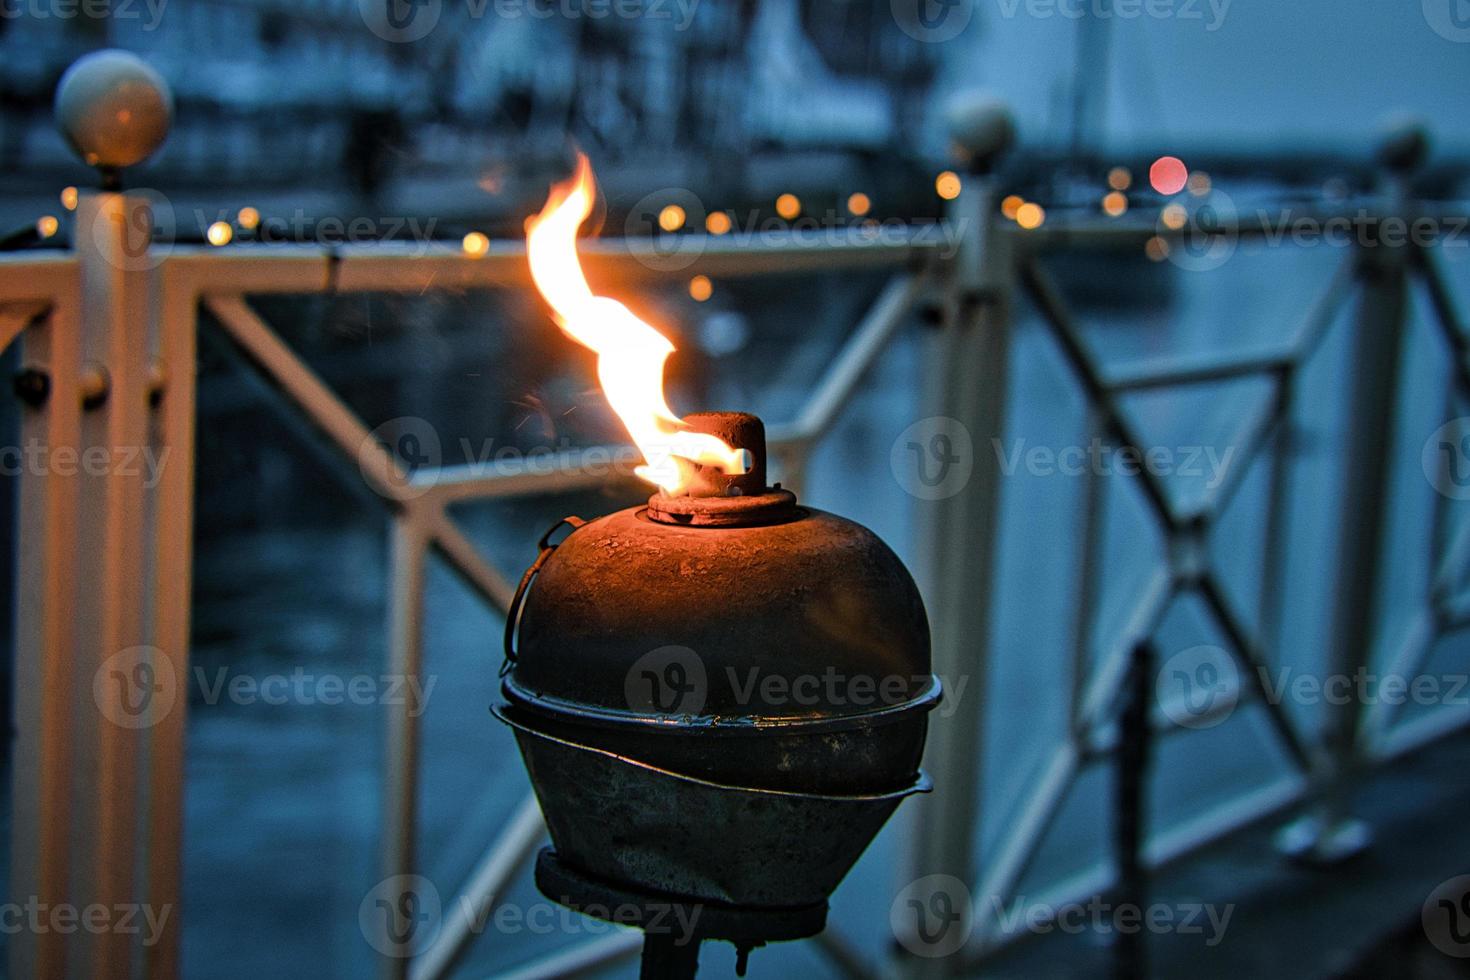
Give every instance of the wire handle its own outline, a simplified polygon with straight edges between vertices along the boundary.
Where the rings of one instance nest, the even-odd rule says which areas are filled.
[[[514,644],[525,600],[532,582],[541,568],[561,542],[551,543],[551,537],[565,525],[575,530],[585,525],[586,521],[576,516],[567,516],[552,525],[541,537],[538,543],[539,553],[537,557],[521,578],[507,612],[504,640],[504,659],[499,672],[500,677],[506,676],[513,668],[518,659]]]

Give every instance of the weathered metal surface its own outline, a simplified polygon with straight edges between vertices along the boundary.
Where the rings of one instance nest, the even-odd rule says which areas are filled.
[[[754,908],[795,908],[824,902],[903,798],[929,789],[927,777],[918,776],[907,787],[886,793],[831,795],[724,785],[667,770],[592,746],[557,738],[527,726],[525,713],[512,707],[500,710],[499,717],[513,726],[557,852],[568,864],[605,880],[663,894]]]
[[[898,558],[867,529],[830,514],[798,506],[792,493],[740,484],[720,474],[726,495],[664,498],[578,526],[557,546],[546,541],[518,596],[519,650],[507,643],[506,707],[496,713],[513,727],[560,858],[577,871],[637,890],[754,908],[795,908],[824,902],[904,796],[929,788],[919,769],[929,711],[941,697],[938,679],[931,673],[928,623],[917,589]],[[763,426],[753,416],[721,413],[690,418],[690,423],[752,453],[752,474],[764,472]],[[684,510],[652,517],[655,507],[681,504]]]
[[[590,522],[569,535],[544,564],[524,603],[517,665],[504,684],[504,696],[576,742],[592,741],[634,758],[727,783],[829,791],[885,791],[905,786],[917,770],[927,712],[938,698],[939,683],[930,672],[927,620],[916,589],[897,557],[869,532],[854,523],[809,508],[787,523],[755,527],[677,527],[650,521],[643,508],[633,508]]]

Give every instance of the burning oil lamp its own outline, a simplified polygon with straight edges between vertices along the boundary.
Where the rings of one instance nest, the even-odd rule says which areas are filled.
[[[508,616],[501,719],[512,727],[553,840],[537,863],[537,884],[548,897],[570,907],[645,929],[643,977],[693,977],[702,939],[734,942],[743,972],[747,953],[765,942],[812,936],[824,927],[829,896],[904,797],[929,788],[919,768],[929,712],[940,699],[940,683],[931,672],[928,624],[918,590],[898,558],[870,530],[799,503],[791,491],[767,484],[764,427],[745,413],[702,413],[679,419],[663,401],[663,365],[673,345],[616,301],[593,295],[576,258],[575,233],[590,211],[594,187],[585,157],[572,181],[558,186],[528,234],[532,275],[566,333],[596,351],[602,387],[647,461],[637,473],[659,486],[647,503],[588,522],[567,517],[543,537],[539,556],[523,578]],[[551,540],[565,524],[574,529],[557,543]]]

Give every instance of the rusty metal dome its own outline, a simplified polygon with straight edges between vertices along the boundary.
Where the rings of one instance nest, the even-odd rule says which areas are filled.
[[[754,417],[722,413],[690,419],[751,454],[751,471],[738,477],[702,473],[697,480],[708,496],[670,498],[657,493],[648,503],[588,522],[568,519],[574,529],[557,544],[543,537],[541,555],[524,578],[508,622],[501,718],[513,726],[561,861],[568,866],[627,887],[746,907],[799,907],[822,903],[903,797],[928,787],[919,770],[929,711],[940,698],[939,680],[931,674],[929,627],[918,589],[896,555],[865,527],[800,504],[788,490],[765,486],[763,429]]]

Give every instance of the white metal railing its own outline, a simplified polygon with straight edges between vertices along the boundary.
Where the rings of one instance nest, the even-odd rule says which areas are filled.
[[[91,703],[92,676],[120,651],[146,647],[150,681],[188,676],[195,345],[201,309],[386,502],[390,513],[390,672],[408,677],[421,671],[425,556],[434,549],[487,604],[504,611],[509,583],[448,515],[452,502],[590,487],[602,480],[565,453],[549,473],[501,462],[410,473],[251,307],[250,295],[481,289],[530,285],[521,245],[498,242],[482,257],[451,248],[258,246],[150,250],[148,202],[139,196],[83,194],[74,253],[0,257],[0,342],[20,341],[26,378],[22,437],[54,450],[139,444],[172,454],[156,487],[124,472],[68,476],[26,472],[22,482],[12,890],[48,902],[144,902],[179,908],[184,704],[147,728],[121,726]],[[1008,408],[1011,308],[1020,289],[1034,301],[1088,403],[1094,432],[1117,445],[1142,446],[1116,400],[1123,391],[1255,374],[1272,379],[1276,395],[1245,441],[1249,453],[1276,450],[1269,521],[1280,522],[1289,487],[1281,474],[1297,373],[1314,354],[1352,288],[1359,289],[1357,383],[1363,394],[1355,505],[1366,526],[1382,519],[1382,440],[1394,418],[1385,365],[1396,365],[1405,291],[1412,277],[1427,284],[1463,393],[1470,391],[1469,343],[1431,249],[1356,250],[1325,288],[1297,348],[1283,357],[1198,363],[1139,376],[1108,377],[1095,362],[1046,268],[1047,254],[1068,249],[1139,247],[1157,228],[1087,219],[1026,231],[996,216],[994,181],[975,175],[949,215],[961,233],[958,253],[945,255],[927,238],[874,242],[857,233],[836,245],[793,234],[752,244],[689,235],[681,275],[737,276],[857,268],[892,270],[890,281],[793,419],[772,427],[772,453],[794,482],[813,447],[834,425],[875,360],[920,303],[941,313],[928,342],[929,413],[956,419],[982,440],[1002,433]],[[938,673],[971,678],[970,694],[946,720],[935,719],[926,760],[939,789],[919,805],[909,873],[945,872],[976,883],[978,894],[1002,898],[1014,890],[1077,776],[1117,747],[1113,719],[1132,650],[1149,639],[1173,596],[1193,589],[1230,639],[1247,678],[1276,641],[1270,629],[1254,633],[1214,577],[1204,533],[1241,482],[1227,481],[1205,505],[1181,514],[1145,471],[1137,478],[1150,512],[1171,543],[1171,563],[1140,591],[1122,632],[1099,637],[1096,625],[1102,482],[1089,480],[1077,563],[1079,636],[1072,671],[1070,736],[1040,771],[991,853],[974,854],[980,778],[1002,477],[997,465],[977,465],[967,489],[922,507],[923,582],[932,621]],[[1345,824],[1340,790],[1358,765],[1408,751],[1466,723],[1458,714],[1395,727],[1379,709],[1341,711],[1322,733],[1307,733],[1275,703],[1262,701],[1298,775],[1209,811],[1150,841],[1147,858],[1162,863],[1302,798],[1318,801],[1320,828]],[[177,976],[180,917],[173,914],[158,945],[133,950],[126,935],[19,934],[9,941],[12,976]],[[383,875],[413,873],[419,723],[406,706],[388,709]],[[1364,663],[1373,625],[1358,618],[1377,589],[1378,536],[1345,525],[1341,539],[1354,575],[1337,582],[1340,667]],[[541,838],[539,811],[527,798],[486,850],[463,895],[473,908],[502,891]],[[1470,561],[1470,530],[1460,529],[1439,558],[1435,588],[1393,662],[1414,673],[1435,636],[1468,619],[1450,600],[1452,574]],[[419,958],[385,961],[389,975],[444,977],[475,935],[452,918]],[[619,934],[530,965],[514,975],[546,977],[584,970],[632,954],[634,940]],[[589,246],[587,264],[628,286],[660,277],[642,242]],[[819,942],[837,968],[855,977],[865,970],[834,926]],[[985,920],[959,959],[971,965],[1006,939]],[[1059,894],[1097,890],[1111,878],[1106,865],[1057,886]],[[1261,573],[1279,586],[1283,555],[1268,547]],[[906,962],[913,973],[953,970],[952,960]]]

